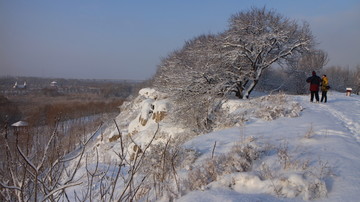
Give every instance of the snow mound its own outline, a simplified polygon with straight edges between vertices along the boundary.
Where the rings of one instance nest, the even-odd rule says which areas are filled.
[[[222,105],[222,109],[226,111],[225,113],[229,114],[234,117],[240,116],[241,115],[244,119],[248,120],[252,118],[258,118],[269,121],[274,120],[280,117],[295,117],[299,116],[302,109],[301,105],[298,103],[293,101],[289,101],[285,94],[280,94],[276,95],[270,95],[264,96],[250,100],[228,100]]]
[[[168,117],[172,109],[171,100],[167,98],[167,95],[152,88],[144,88],[139,91],[139,95],[134,99],[124,103],[120,108],[121,112],[116,119],[117,126],[113,125],[112,127],[107,128],[103,135],[108,138],[98,139],[98,146],[107,148],[103,150],[110,152],[107,155],[112,157],[111,150],[121,150],[120,146],[120,141],[125,141],[130,139],[131,142],[127,149],[131,155],[132,154],[146,147],[156,133],[156,136],[153,144],[164,142],[170,137],[175,138],[185,132],[187,130],[183,128],[171,123],[171,121]],[[105,151],[104,156],[107,156]],[[112,159],[115,160],[116,157]]]
[[[303,109],[299,103],[294,101],[290,98],[284,94],[279,94],[275,95],[269,95],[263,96],[248,100],[230,99],[225,102],[221,105],[221,109],[219,114],[217,127],[214,129],[217,130],[235,126],[240,126],[257,119],[261,119],[266,121],[270,121],[275,120],[282,117],[298,117]]]
[[[164,99],[168,96],[165,94],[160,92],[155,90],[156,89],[148,88],[144,88],[140,90],[139,91],[139,95],[144,97],[147,98],[153,99],[155,100],[160,99]]]

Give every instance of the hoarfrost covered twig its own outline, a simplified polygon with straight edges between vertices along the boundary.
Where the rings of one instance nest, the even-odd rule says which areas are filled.
[[[21,191],[21,188],[20,188],[16,186],[10,186],[6,185],[1,182],[0,181],[0,185],[4,188],[9,189],[15,189],[19,191]]]
[[[42,200],[42,201],[46,201],[49,197],[53,195],[57,192],[61,191],[67,188],[79,185],[80,185],[84,182],[75,182],[77,183],[72,183],[66,184],[62,186],[58,187],[57,188],[53,190],[45,196],[44,197]]]
[[[212,151],[211,159],[212,158],[213,159],[216,146],[216,143],[218,142],[215,141]]]
[[[129,175],[130,175],[126,184],[118,200],[118,201],[122,201],[126,198],[129,198],[130,196],[130,200],[133,200],[137,191],[133,193],[131,193],[131,185],[137,172],[138,172],[141,167],[146,154],[147,149],[148,150],[155,138],[158,133],[159,129],[159,123],[157,123],[157,128],[154,134],[151,139],[146,146],[142,152],[140,158],[139,157],[139,150],[140,149],[136,150],[135,157],[135,159],[133,160],[131,165],[128,166],[130,166],[129,171]],[[138,190],[146,178],[147,176],[146,174],[141,181],[137,186],[134,190]]]

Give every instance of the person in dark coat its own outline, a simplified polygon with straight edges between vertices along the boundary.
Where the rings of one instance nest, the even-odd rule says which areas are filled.
[[[322,79],[318,76],[317,76],[315,71],[313,71],[312,74],[312,76],[307,78],[306,81],[308,83],[310,83],[310,88],[311,96],[310,100],[312,103],[315,96],[316,102],[319,102],[319,88],[320,84],[322,81]]]

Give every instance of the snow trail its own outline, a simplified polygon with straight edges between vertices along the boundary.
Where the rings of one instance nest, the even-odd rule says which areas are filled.
[[[336,123],[346,128],[352,136],[356,139],[359,144],[360,142],[360,97],[356,95],[350,96],[345,96],[344,94],[336,92],[331,92],[328,96],[328,103],[314,103],[306,102],[308,97],[303,96],[302,102],[305,106],[304,107],[317,112],[324,114],[324,118],[333,118]]]
[[[347,128],[352,135],[356,138],[357,142],[359,142],[360,144],[360,100],[358,96],[354,95],[354,97],[344,96],[341,94],[338,93],[330,95],[336,99],[332,100],[328,103],[320,105],[320,107],[324,109],[328,112],[334,117],[338,119],[341,124]],[[343,104],[346,103],[345,105]]]
[[[357,120],[352,120],[353,116],[349,116],[349,115],[330,105],[323,105],[319,106],[327,110],[330,114],[338,119],[342,124],[342,125],[346,127],[357,140],[359,143],[360,141],[360,133],[359,135],[360,129],[360,125],[357,121]],[[356,107],[359,108],[360,108],[360,107]],[[354,108],[356,108],[355,106]]]

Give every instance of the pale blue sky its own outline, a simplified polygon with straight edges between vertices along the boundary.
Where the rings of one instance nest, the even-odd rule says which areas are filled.
[[[155,72],[161,58],[166,56],[173,50],[181,48],[185,41],[202,34],[223,32],[227,28],[228,20],[232,14],[254,7],[264,7],[274,9],[279,13],[285,16],[299,21],[305,20],[309,22],[314,35],[320,43],[318,47],[328,52],[330,61],[327,66],[338,65],[351,68],[360,64],[360,0],[217,0],[151,0],[146,1],[96,0],[0,0],[0,76],[28,76],[97,79],[132,79],[141,80],[150,78]]]

